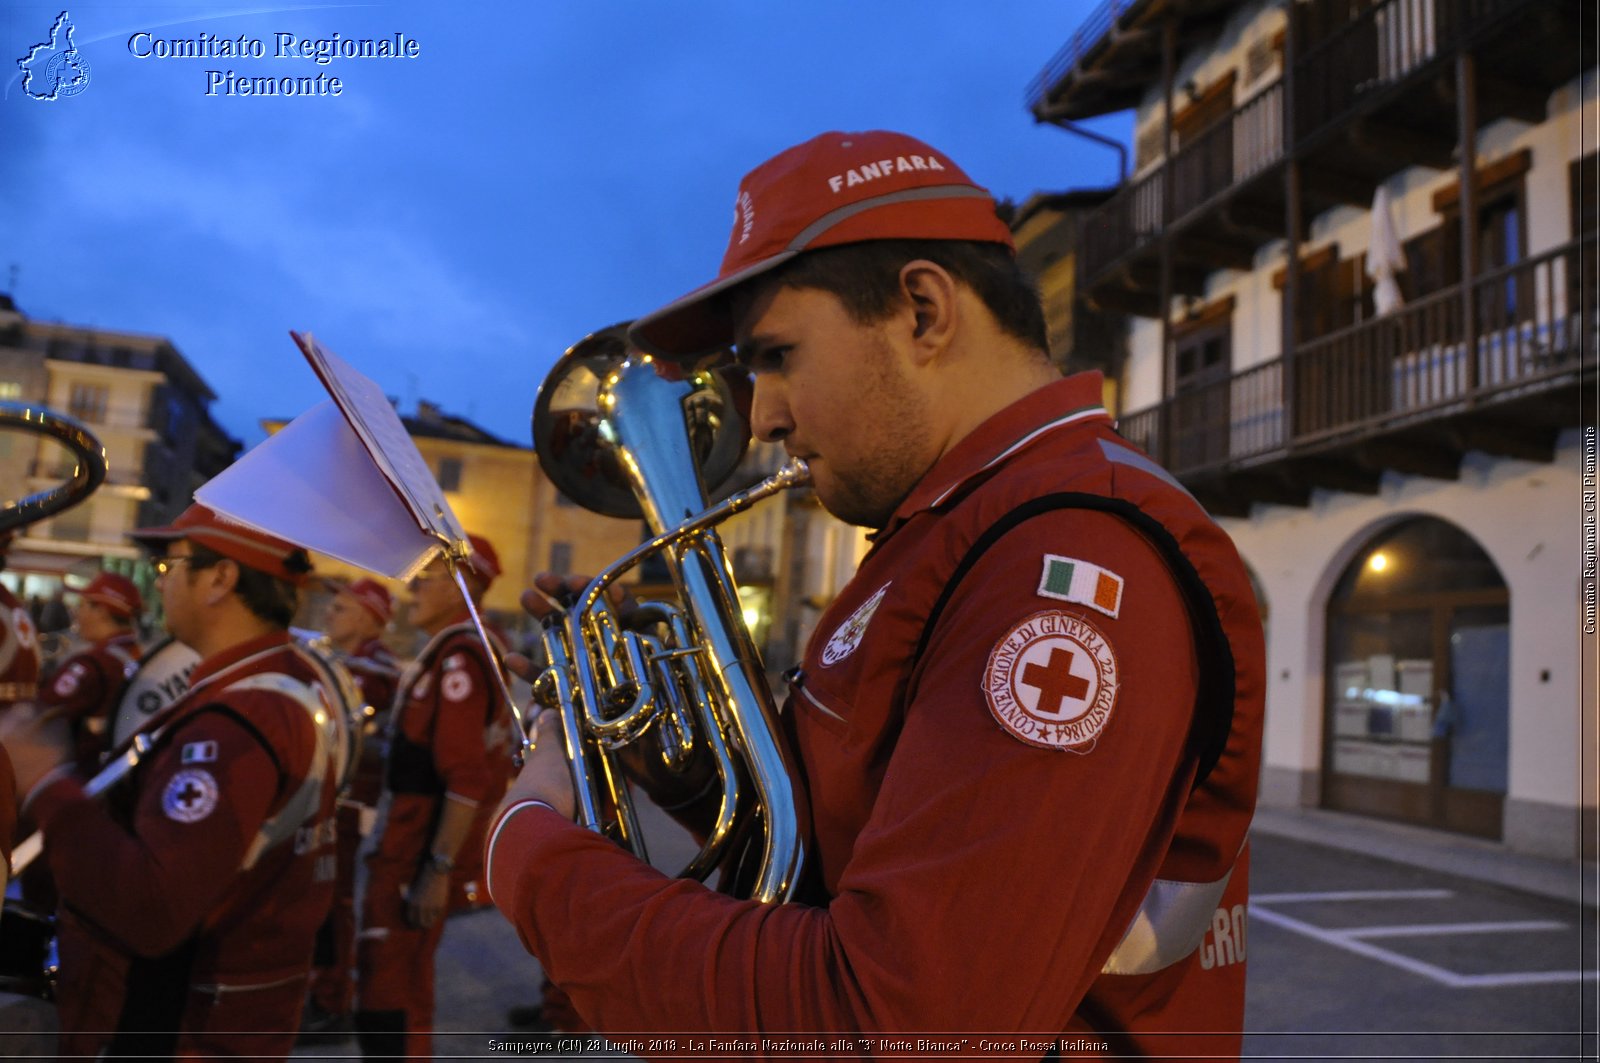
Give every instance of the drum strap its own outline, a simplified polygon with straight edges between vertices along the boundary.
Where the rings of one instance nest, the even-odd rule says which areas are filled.
[[[320,808],[322,791],[332,755],[327,723],[331,711],[315,689],[283,673],[258,673],[229,685],[229,691],[270,691],[290,698],[308,713],[316,743],[307,778],[275,816],[264,822],[241,862],[241,870],[250,870],[265,852],[292,837]]]

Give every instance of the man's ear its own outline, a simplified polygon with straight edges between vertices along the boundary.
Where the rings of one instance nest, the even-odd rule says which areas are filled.
[[[240,574],[238,562],[228,558],[223,558],[213,565],[201,571],[208,576],[204,586],[207,603],[217,604],[234,591],[238,584]]]
[[[905,264],[900,271],[901,290],[912,309],[914,320],[913,338],[932,355],[946,346],[953,336],[958,320],[957,282],[942,266],[925,259],[917,259]]]

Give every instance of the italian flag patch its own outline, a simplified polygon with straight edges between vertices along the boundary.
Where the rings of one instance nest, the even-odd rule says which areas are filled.
[[[1042,575],[1037,591],[1040,596],[1087,606],[1114,618],[1118,616],[1125,583],[1121,577],[1104,568],[1082,560],[1045,554]]]

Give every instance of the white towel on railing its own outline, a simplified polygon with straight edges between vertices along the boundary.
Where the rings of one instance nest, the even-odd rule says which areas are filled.
[[[1371,232],[1366,264],[1366,274],[1374,283],[1374,308],[1377,315],[1382,316],[1399,308],[1404,301],[1396,279],[1397,272],[1405,267],[1405,260],[1392,215],[1392,203],[1386,187],[1380,184],[1375,193],[1371,210]]]

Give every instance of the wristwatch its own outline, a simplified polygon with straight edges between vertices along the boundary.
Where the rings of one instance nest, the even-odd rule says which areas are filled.
[[[454,870],[455,864],[454,859],[439,852],[435,851],[429,853],[428,864],[436,873],[447,874]]]

